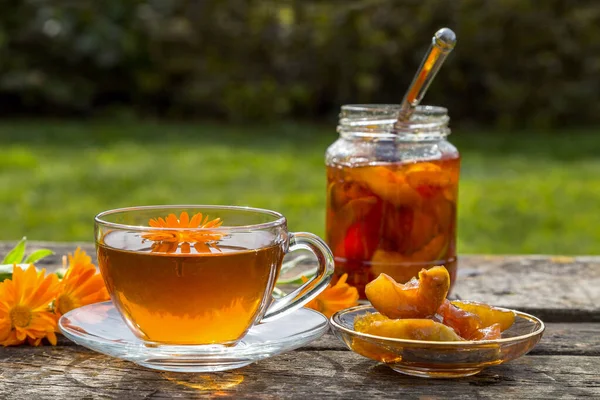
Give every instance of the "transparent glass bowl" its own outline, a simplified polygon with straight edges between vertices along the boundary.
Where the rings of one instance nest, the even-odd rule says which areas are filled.
[[[517,358],[527,353],[539,342],[545,329],[544,323],[536,317],[515,310],[516,318],[512,327],[502,333],[502,338],[497,340],[475,341],[445,342],[412,340],[388,338],[361,333],[354,330],[354,321],[357,316],[377,312],[371,305],[363,305],[339,311],[331,317],[330,321],[334,333],[353,351],[363,356],[386,364],[398,372],[414,376],[433,378],[451,378],[468,376],[476,374],[486,367],[501,364]]]

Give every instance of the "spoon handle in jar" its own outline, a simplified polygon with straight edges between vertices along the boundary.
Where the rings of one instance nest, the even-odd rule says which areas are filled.
[[[442,28],[436,32],[432,39],[432,43],[421,64],[401,104],[398,121],[405,121],[409,119],[415,108],[420,102],[424,96],[428,88],[448,55],[453,49],[456,43],[456,37],[454,32],[448,28]]]

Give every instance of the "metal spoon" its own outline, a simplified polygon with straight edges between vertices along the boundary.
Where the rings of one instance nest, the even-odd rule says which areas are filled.
[[[450,52],[452,51],[456,43],[456,35],[450,28],[442,28],[436,32],[432,39],[432,43],[421,64],[401,104],[398,119],[399,122],[408,120],[424,96],[428,88]]]

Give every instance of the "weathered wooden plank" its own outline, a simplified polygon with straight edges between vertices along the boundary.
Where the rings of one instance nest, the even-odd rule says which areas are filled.
[[[542,355],[579,355],[600,356],[600,323],[547,323],[547,328],[540,342],[529,354]]]
[[[111,397],[134,399],[157,398],[191,398],[211,396],[227,397],[290,398],[325,397],[350,398],[381,398],[404,397],[438,398],[442,392],[444,398],[467,396],[486,399],[499,397],[506,398],[533,399],[599,397],[600,393],[600,357],[574,356],[527,356],[506,365],[492,367],[473,377],[451,380],[429,380],[401,375],[382,365],[348,351],[296,351],[265,360],[238,370],[211,374],[181,374],[157,372],[88,351],[78,347],[46,348],[42,354],[30,348],[5,358],[0,365],[0,397],[6,399],[102,398]]]
[[[240,370],[217,374],[178,374],[156,373],[130,363],[97,354],[75,345],[62,337],[57,348],[46,347],[34,348],[26,346],[0,349],[0,393],[8,393],[15,398],[43,393],[50,393],[49,398],[72,392],[74,397],[132,396],[136,398],[144,398],[138,393],[147,394],[157,398],[197,396],[213,393],[205,389],[218,387],[217,383],[227,386],[242,378],[260,381],[270,388],[277,385],[272,376],[271,366],[266,373],[262,365],[278,359],[282,362],[276,367],[282,370],[276,374],[289,384],[280,392],[260,391],[260,397],[284,397],[293,393],[303,397],[306,393],[302,387],[307,384],[298,379],[289,379],[303,365],[317,374],[316,369],[322,368],[321,374],[327,375],[331,373],[331,366],[312,363],[309,356],[293,356],[292,353],[313,353],[316,360],[326,360],[335,365],[344,365],[345,371],[341,376],[340,384],[348,385],[350,380],[360,380],[364,386],[381,388],[381,381],[375,380],[371,384],[358,375],[357,367],[345,366],[349,351],[332,335],[328,335],[301,350],[277,357]],[[495,367],[474,378],[467,378],[469,387],[477,387],[477,396],[484,398],[497,394],[496,385],[504,386],[516,398],[544,398],[544,395],[578,398],[585,394],[590,395],[599,388],[590,384],[596,382],[600,373],[600,335],[600,323],[579,324],[559,323],[550,323],[542,341],[529,355],[506,366]],[[396,390],[392,386],[393,379],[398,379],[401,385],[408,385],[412,389],[407,394],[429,395],[436,391],[422,391],[422,380],[397,376],[356,355],[355,364],[364,366],[369,374],[384,375],[390,390]],[[524,382],[531,387],[537,383],[547,386],[548,375],[556,379],[554,372],[571,383],[572,387],[557,392],[545,390],[537,394],[532,387],[518,390],[514,387]],[[578,381],[565,375],[569,365],[576,365],[587,369],[592,376],[589,380]],[[115,369],[122,376],[128,376],[127,383],[118,387],[108,386],[106,391],[100,389],[106,385],[96,381],[100,375],[116,380]],[[220,392],[237,396],[253,397],[254,385],[246,389],[223,388]],[[544,368],[532,375],[529,358],[542,359]],[[63,374],[65,382],[44,383],[50,375]],[[356,396],[359,390],[369,390],[355,384],[355,392],[342,391],[339,395]],[[521,377],[515,363],[524,363],[528,375]],[[30,389],[17,388],[18,384],[4,377],[22,377],[20,384]],[[582,355],[580,362],[571,358],[564,365],[564,357],[570,355]],[[135,389],[138,381],[152,390],[147,392]],[[566,371],[551,368],[552,362],[563,365]],[[323,394],[332,394],[335,388],[325,386]],[[450,389],[449,394],[460,394],[460,387]],[[386,397],[383,391],[374,393],[372,397]],[[171,387],[169,382],[179,381],[177,387]],[[251,373],[238,373],[250,369]],[[314,378],[308,378],[307,382],[314,382]],[[492,391],[483,390],[492,386]],[[49,392],[48,385],[54,387]]]
[[[547,322],[600,322],[600,256],[570,257],[544,256],[472,256],[460,256],[459,265],[459,278],[452,295],[459,298],[485,302],[491,304],[517,309],[534,314]],[[87,243],[30,242],[30,248],[48,247],[56,251],[56,255],[38,264],[52,270],[61,266],[61,255],[73,250],[78,244],[95,258],[94,245]],[[0,242],[0,254],[4,254],[14,242]]]
[[[509,364],[490,368],[477,376],[456,380],[427,380],[400,375],[386,367],[348,351],[330,334],[302,349],[265,360],[239,370],[212,374],[183,374],[161,373],[89,351],[62,338],[57,347],[40,347],[0,348],[0,399],[44,398],[180,398],[223,397],[268,398],[349,397],[373,398],[406,397],[438,398],[442,392],[444,397],[505,398],[530,399],[600,397],[600,323],[550,323],[540,344],[528,355]],[[462,298],[481,301],[531,312],[548,321],[600,321],[600,257],[579,257],[515,256],[503,257],[463,256],[460,263],[460,275],[454,294]],[[50,247],[59,253],[39,264],[53,270],[61,266],[61,255],[74,250],[76,243],[50,243],[32,242],[29,248]],[[82,247],[94,257],[93,245],[83,242]],[[4,253],[13,243],[0,243],[0,254]]]
[[[529,354],[534,355],[575,355],[600,356],[600,323],[548,323],[541,341],[538,344]],[[333,350],[345,350],[346,348],[344,344],[332,334],[328,334],[306,346],[301,350],[310,351]],[[0,349],[0,359],[2,353]]]
[[[600,257],[502,256],[465,256],[460,258],[458,280],[453,295],[465,299],[485,302],[499,306],[517,309],[536,315],[548,322],[568,322],[600,321]]]

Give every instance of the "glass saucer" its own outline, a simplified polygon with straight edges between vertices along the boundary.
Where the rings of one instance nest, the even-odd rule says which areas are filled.
[[[502,338],[493,340],[445,342],[401,339],[377,336],[359,332],[354,329],[354,322],[357,317],[370,313],[378,312],[372,306],[364,305],[339,311],[332,316],[330,321],[335,335],[343,341],[349,349],[363,356],[386,364],[396,371],[408,375],[431,378],[452,378],[468,376],[476,374],[486,367],[501,364],[515,359],[529,352],[540,340],[545,328],[544,323],[534,316],[513,310],[516,316],[514,324],[502,334]]]
[[[75,309],[62,316],[59,321],[59,328],[66,337],[78,344],[104,354],[133,362],[146,367],[165,371],[186,372],[213,372],[239,368],[260,360],[300,347],[320,337],[327,331],[329,326],[327,318],[315,311],[303,308],[273,321],[254,326],[237,345],[229,347],[218,345],[153,345],[144,342],[133,334],[111,302],[104,302],[90,305]]]

